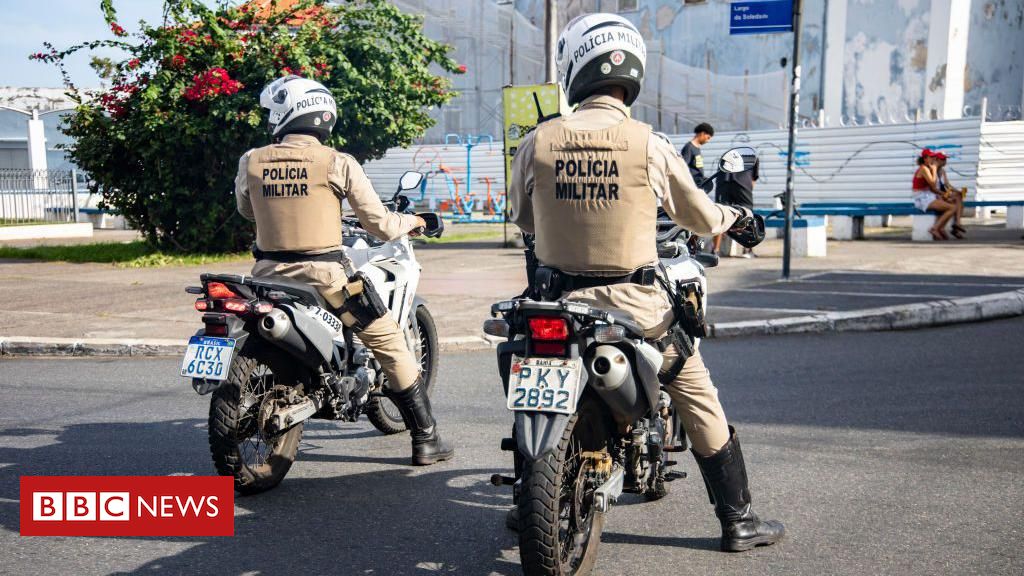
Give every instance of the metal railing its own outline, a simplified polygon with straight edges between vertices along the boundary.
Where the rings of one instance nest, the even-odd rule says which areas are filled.
[[[19,224],[41,222],[76,222],[78,218],[76,171],[66,170],[0,169],[0,224]]]

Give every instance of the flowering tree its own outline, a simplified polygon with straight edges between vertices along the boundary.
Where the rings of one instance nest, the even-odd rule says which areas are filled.
[[[435,73],[466,71],[448,56],[449,47],[423,36],[421,21],[382,0],[356,0],[331,5],[322,0],[255,0],[239,5],[209,9],[197,0],[164,0],[164,22],[157,27],[141,22],[139,32],[130,33],[118,23],[112,0],[101,0],[101,8],[115,38],[92,41],[60,50],[47,43],[45,51],[30,57],[57,65],[78,108],[61,129],[75,141],[66,148],[75,163],[90,174],[106,205],[119,211],[158,249],[182,251],[217,251],[245,249],[252,240],[252,227],[235,213],[232,193],[238,158],[250,148],[270,143],[264,112],[259,106],[259,94],[265,84],[281,75],[298,74],[320,81],[332,91],[339,108],[336,129],[329,144],[352,154],[361,161],[381,156],[388,147],[408,144],[433,124],[425,109],[445,104],[453,96],[448,79]],[[103,47],[120,48],[127,57],[114,63],[110,86],[99,91],[79,91],[65,70],[64,59],[75,52]]]

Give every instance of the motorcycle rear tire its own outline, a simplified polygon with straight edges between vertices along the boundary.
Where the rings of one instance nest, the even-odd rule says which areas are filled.
[[[589,509],[589,522],[582,552],[568,559],[563,559],[562,512],[567,503],[562,500],[563,484],[570,476],[581,473],[575,466],[566,466],[578,458],[580,452],[606,450],[609,434],[607,426],[608,418],[597,402],[584,397],[576,414],[572,415],[556,449],[538,460],[524,462],[521,491],[518,503],[519,517],[519,546],[522,569],[525,576],[582,576],[590,573],[596,561],[605,514]]]
[[[414,347],[412,353],[420,358],[421,372],[428,395],[432,395],[436,378],[439,352],[436,325],[428,309],[421,305],[416,308],[414,319],[417,325],[406,328],[410,331],[409,339]],[[369,420],[377,430],[386,435],[396,434],[408,430],[397,408],[390,399],[378,397],[368,402],[364,410]]]
[[[212,394],[209,417],[209,445],[215,468],[219,475],[233,477],[235,489],[242,495],[256,494],[275,487],[284,479],[295,460],[303,429],[301,423],[268,441],[256,430],[257,443],[250,442],[253,432],[239,431],[243,427],[250,428],[253,409],[242,406],[242,387],[250,387],[255,371],[266,364],[243,351],[233,359],[228,379]],[[242,446],[247,442],[258,452],[259,441],[265,441],[270,453],[257,465],[248,462]]]

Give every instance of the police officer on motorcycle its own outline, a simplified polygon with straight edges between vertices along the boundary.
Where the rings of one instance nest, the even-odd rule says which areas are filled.
[[[570,104],[580,104],[573,114],[542,123],[521,142],[513,162],[509,195],[511,220],[534,238],[538,264],[557,271],[562,297],[631,313],[651,340],[663,340],[675,321],[669,294],[657,283],[656,218],[658,203],[678,225],[703,236],[734,230],[743,235],[755,224],[748,210],[715,204],[696,186],[687,167],[669,142],[653,134],[650,126],[630,118],[629,106],[636,100],[642,85],[646,55],[645,41],[631,22],[615,14],[590,14],[575,18],[564,28],[558,41],[556,58],[560,82]],[[740,551],[777,542],[785,535],[781,522],[762,520],[753,512],[742,451],[735,430],[728,425],[715,388],[698,350],[693,353],[666,387],[681,418],[722,528],[721,550]],[[665,346],[663,370],[669,370],[679,353],[673,346]]]
[[[343,263],[342,236],[342,200],[347,200],[363,228],[380,239],[391,240],[405,234],[417,235],[426,225],[420,217],[386,210],[358,162],[353,157],[324,145],[337,120],[336,102],[328,89],[319,83],[296,76],[285,76],[264,87],[259,103],[269,110],[269,129],[275,143],[248,151],[241,157],[235,182],[235,191],[238,213],[256,224],[253,276],[281,276],[301,281],[315,287],[329,305],[337,309],[346,304],[344,291],[350,280]],[[439,435],[418,364],[408,347],[402,331],[389,313],[355,325],[356,335],[371,350],[385,372],[388,385],[387,395],[397,406],[412,436],[412,464],[427,465],[453,457],[455,449]],[[342,320],[352,328],[353,314],[341,314]]]

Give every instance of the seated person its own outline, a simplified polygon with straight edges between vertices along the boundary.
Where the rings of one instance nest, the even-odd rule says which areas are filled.
[[[917,160],[918,167],[914,175],[912,184],[913,192],[913,202],[916,208],[924,213],[933,212],[937,214],[935,225],[929,231],[934,240],[948,240],[949,238],[944,229],[946,224],[956,215],[956,206],[940,197],[941,192],[938,187],[937,172],[938,160],[930,149],[924,148]],[[954,230],[955,235],[960,234]],[[961,238],[962,234],[956,237]]]
[[[936,152],[938,170],[936,175],[938,185],[942,199],[956,206],[956,213],[952,229],[955,236],[962,239],[966,234],[966,230],[961,224],[964,208],[964,203],[967,190],[965,187],[958,190],[952,186],[949,182],[945,167],[947,162],[948,156],[941,152]]]

